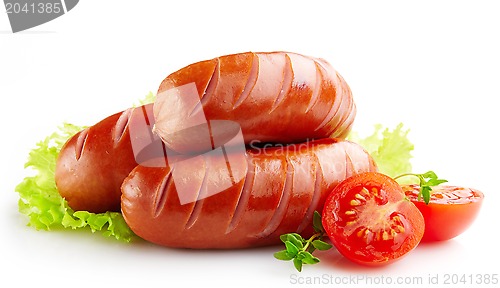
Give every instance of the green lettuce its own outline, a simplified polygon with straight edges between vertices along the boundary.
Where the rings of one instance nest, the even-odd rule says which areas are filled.
[[[138,101],[138,103],[134,104],[134,107],[136,107],[152,103],[154,102],[155,96],[153,93],[153,92],[150,91],[144,98]]]
[[[408,137],[409,130],[403,128],[403,124],[401,122],[397,127],[391,130],[389,128],[385,128],[380,124],[375,125],[374,133],[364,138],[361,138],[358,133],[352,131],[348,137],[348,140],[358,143],[371,155],[378,166],[380,172],[392,177],[411,172],[412,170],[411,160],[414,147]]]
[[[64,143],[72,136],[84,128],[70,124],[65,123],[55,132],[36,144],[36,148],[29,153],[28,160],[25,164],[25,168],[30,168],[35,172],[34,176],[27,176],[21,183],[17,185],[15,189],[19,194],[20,198],[18,202],[19,211],[29,217],[29,221],[28,225],[38,229],[48,230],[60,228],[77,229],[85,228],[89,229],[93,232],[97,231],[101,231],[104,236],[113,237],[121,241],[130,242],[134,235],[119,212],[109,212],[97,214],[84,211],[73,211],[68,205],[67,201],[62,198],[58,192],[55,183],[54,176],[57,156]]]
[[[25,168],[31,169],[35,172],[34,176],[25,177],[23,181],[15,187],[15,191],[19,193],[20,198],[18,202],[19,211],[29,217],[28,225],[38,229],[48,230],[60,228],[75,229],[89,229],[93,232],[100,231],[105,236],[128,242],[132,240],[135,236],[124,220],[122,214],[117,212],[93,213],[86,211],[73,211],[69,206],[66,200],[61,197],[55,185],[55,170],[57,157],[62,147],[67,140],[85,127],[64,123],[58,130],[38,143],[34,149],[29,153],[28,160],[25,164]],[[138,102],[134,106],[144,105],[153,102],[155,95],[151,92]]]

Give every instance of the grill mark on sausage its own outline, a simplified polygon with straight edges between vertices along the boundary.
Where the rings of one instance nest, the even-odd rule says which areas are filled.
[[[257,54],[253,53],[253,59],[250,73],[249,74],[247,81],[241,94],[235,103],[233,107],[233,109],[235,109],[241,105],[248,97],[256,84],[259,76],[259,70],[260,64],[259,57]]]
[[[228,153],[226,150],[226,148],[224,144],[222,147],[221,145],[221,150],[222,150],[226,165],[227,170],[229,173],[229,175],[232,185],[236,185],[236,183],[235,178],[233,174],[233,170],[231,166],[231,162],[229,158]]]
[[[138,107],[141,109],[144,120],[145,118],[146,124],[146,125],[151,126],[155,124],[150,121],[155,118],[154,117],[153,115],[148,115],[148,112],[145,105]],[[152,131],[148,131],[150,135],[151,138],[152,136]]]
[[[170,184],[172,176],[172,170],[170,170],[166,176],[163,179],[160,186],[157,188],[154,199],[152,210],[153,214],[153,218],[157,218],[162,212],[165,206],[167,199],[168,195],[167,191],[168,187]]]
[[[321,196],[320,189],[322,175],[321,172],[321,165],[319,165],[319,161],[318,157],[316,153],[314,153],[316,159],[313,165],[315,165],[316,169],[315,180],[313,194],[310,205],[307,209],[303,220],[298,227],[296,232],[301,233],[311,222],[314,211],[317,206]]]
[[[238,225],[242,218],[249,201],[250,195],[253,188],[256,173],[254,165],[252,159],[247,159],[248,167],[247,174],[244,179],[244,183],[238,199],[237,203],[235,207],[234,213],[224,234],[230,234]]]
[[[325,65],[326,60],[322,58],[313,58],[316,63],[324,70],[326,71],[331,70],[335,71],[336,72],[330,65],[327,65],[331,67],[327,68]]]
[[[318,62],[314,61],[316,70],[316,80],[314,89],[309,103],[307,108],[306,109],[305,113],[307,114],[311,109],[317,102],[319,98],[319,96],[321,89],[321,85],[323,80],[323,76],[322,75],[321,70],[318,66]]]
[[[185,225],[184,229],[188,230],[194,226],[200,215],[204,204],[207,191],[208,171],[209,167],[208,163],[205,163],[205,174],[199,189],[197,198],[192,209],[188,218],[188,220]]]
[[[201,213],[205,199],[201,199],[196,201],[193,209],[192,210],[188,220],[185,226],[185,229],[188,230],[193,227],[194,223],[195,224],[199,217]]]
[[[276,209],[273,215],[264,230],[255,236],[259,238],[267,237],[277,229],[283,220],[287,210],[292,192],[291,192],[293,184],[293,178],[295,173],[293,170],[293,166],[289,163],[287,158],[287,176],[285,177],[284,184],[280,200]]]
[[[356,113],[356,108],[354,102],[353,102],[351,106],[349,115],[341,125],[339,125],[339,129],[336,134],[331,136],[333,137],[340,138],[346,138],[349,133],[354,122],[354,120]],[[342,131],[339,134],[338,131]],[[333,132],[330,133],[333,134]]]
[[[293,70],[291,60],[287,53],[286,55],[285,53],[285,65],[283,78],[282,85],[280,92],[277,97],[270,111],[269,110],[269,114],[273,112],[279,105],[283,100],[286,94],[287,95],[288,94],[292,86],[293,82]]]
[[[355,102],[353,100],[351,95],[350,94],[350,89],[345,81],[341,80],[345,89],[346,90],[344,94],[346,98],[350,100],[350,105],[348,109],[349,109],[350,113],[344,116],[345,117],[342,123],[339,127],[339,129],[342,128],[347,122],[347,127],[344,127],[344,132],[349,130],[346,128],[349,127],[353,123],[356,112]],[[341,77],[339,73],[338,75],[339,78],[342,79],[342,75]]]
[[[341,118],[335,126],[332,126],[328,132],[328,134],[332,135],[333,134],[337,131],[348,130],[346,129],[341,129],[342,126],[350,119],[354,117],[355,113],[353,110],[354,102],[350,96],[349,93],[349,89],[346,85],[341,76],[336,72],[336,79],[339,81],[336,83],[343,83],[339,85],[337,85],[338,90],[340,90],[340,94],[342,97],[342,101],[350,100],[349,106],[345,110],[350,112],[348,113],[343,113]],[[343,103],[338,107],[342,107]],[[335,135],[333,136],[337,137],[339,136]],[[339,95],[338,92],[337,95]]]
[[[345,152],[346,160],[346,166],[345,164],[346,169],[345,173],[346,177],[347,178],[353,175],[355,171],[353,170],[355,170],[352,159],[349,154],[347,150],[347,148]]]
[[[325,117],[321,123],[315,128],[315,132],[325,127],[335,116],[338,113],[343,101],[345,100],[342,94],[342,91],[338,91],[340,90],[339,83],[337,77],[333,77],[336,81],[332,83],[333,87],[335,91],[335,96],[334,105],[331,106],[330,110]],[[322,63],[320,62],[316,62],[322,67],[324,67]]]
[[[85,128],[87,129],[82,130],[79,135],[75,146],[75,152],[76,160],[78,161],[80,158],[83,152],[88,136],[89,128]]]
[[[199,113],[202,108],[209,100],[213,94],[219,81],[220,73],[220,59],[216,57],[217,63],[211,76],[209,82],[206,87],[205,92],[204,90],[202,94],[200,94],[200,100],[195,106],[189,115],[190,117],[194,114]]]
[[[115,125],[114,130],[113,141],[114,139],[114,147],[119,143],[121,139],[122,139],[127,127],[132,113],[131,113],[133,109],[131,108],[122,112]]]
[[[211,148],[212,150],[215,149],[215,144],[213,132],[212,133],[211,121],[206,121],[208,132],[209,135]]]

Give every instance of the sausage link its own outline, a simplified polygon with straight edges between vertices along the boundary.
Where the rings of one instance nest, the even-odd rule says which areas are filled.
[[[355,143],[330,138],[299,144],[262,148],[255,147],[247,149],[244,153],[227,156],[231,159],[230,168],[225,160],[216,155],[206,154],[193,160],[192,165],[185,166],[181,165],[185,159],[165,167],[153,167],[137,166],[124,181],[122,187],[122,213],[128,225],[139,236],[148,241],[169,247],[226,249],[252,247],[274,244],[280,241],[279,235],[292,232],[311,234],[310,224],[314,211],[322,207],[327,195],[341,181],[354,174],[376,170],[376,165],[368,153]],[[208,197],[204,195],[209,191],[225,185],[229,178],[233,181],[231,186]],[[191,191],[196,195],[187,203],[182,203],[185,196],[180,194],[180,185],[183,191]],[[225,168],[230,169],[230,177],[222,177]],[[175,178],[176,172],[183,177]]]
[[[277,143],[299,143],[309,139],[332,138],[344,138],[350,131],[356,112],[350,88],[341,76],[324,60],[287,52],[257,53],[249,52],[225,56],[192,64],[171,74],[163,80],[158,90],[158,98],[154,105],[155,125],[155,132],[160,136],[170,149],[181,152],[192,150],[204,150],[197,147],[187,147],[188,143],[199,145],[192,139],[193,135],[184,134],[182,138],[176,132],[183,130],[190,117],[203,113],[206,120],[231,120],[240,124],[246,145],[253,141]],[[194,83],[197,103],[178,103],[184,99],[190,99],[189,95],[181,95],[177,100],[167,99],[168,91]]]
[[[152,103],[141,107],[128,109],[110,116],[96,124],[79,132],[67,141],[60,151],[56,164],[55,177],[56,185],[61,196],[67,200],[70,207],[74,210],[83,210],[97,213],[109,211],[120,211],[121,184],[125,178],[137,165],[131,140],[130,124],[140,120],[145,121],[152,126]],[[154,141],[151,131],[146,129],[136,129],[134,137],[135,145],[146,147]],[[145,162],[147,157],[152,158],[160,155],[144,155],[141,162]],[[149,149],[150,153],[155,153],[159,149]]]

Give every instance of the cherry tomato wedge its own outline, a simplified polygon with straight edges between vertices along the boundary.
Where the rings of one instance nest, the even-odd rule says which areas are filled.
[[[424,218],[415,205],[407,200],[400,185],[390,177],[376,172],[369,172],[356,175],[345,180],[338,185],[327,198],[322,215],[322,223],[332,243],[343,256],[359,264],[374,265],[388,264],[408,253],[418,245],[424,233]]]
[[[420,187],[417,185],[403,185],[402,188],[407,197],[414,203],[424,216],[425,224],[425,229],[422,241],[441,241],[451,239],[457,236],[463,232],[472,224],[478,213],[482,204],[484,197],[483,193],[475,189],[446,185],[439,185],[432,188],[430,200],[428,205],[424,204],[423,199],[418,199]]]

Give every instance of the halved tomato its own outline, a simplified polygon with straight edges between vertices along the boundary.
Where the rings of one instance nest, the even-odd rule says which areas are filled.
[[[415,248],[422,238],[424,231],[424,219],[418,208],[406,198],[400,185],[390,177],[376,172],[368,172],[356,175],[341,182],[331,193],[327,199],[322,214],[322,223],[332,243],[343,256],[357,263],[371,265],[387,264],[399,258]]]
[[[425,224],[425,229],[422,241],[439,241],[451,239],[457,236],[466,230],[474,221],[480,209],[484,197],[483,193],[475,189],[441,184],[432,188],[429,204],[425,204],[422,199],[418,199],[420,188],[418,185],[403,185],[402,188],[407,197],[414,203],[424,216]]]

